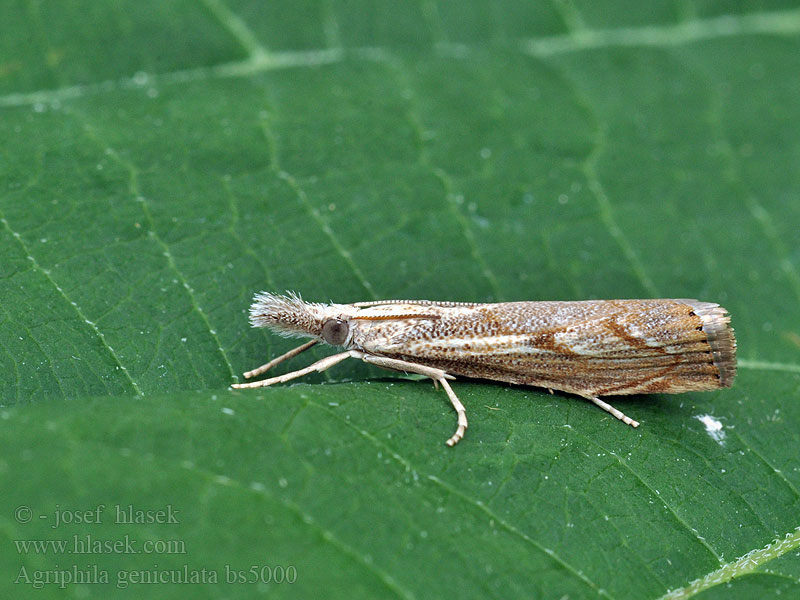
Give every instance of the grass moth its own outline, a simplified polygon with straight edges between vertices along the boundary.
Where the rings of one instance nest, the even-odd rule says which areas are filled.
[[[717,304],[687,299],[664,299],[512,302],[490,304],[417,300],[392,300],[336,304],[308,303],[295,294],[281,295],[264,292],[256,295],[249,314],[253,327],[267,327],[283,336],[312,338],[308,342],[243,375],[249,379],[321,342],[346,349],[297,371],[252,383],[234,384],[233,388],[254,388],[285,382],[315,371],[321,372],[350,357],[384,368],[427,376],[443,387],[457,415],[457,431],[445,442],[451,447],[463,438],[468,425],[465,409],[448,382],[459,375],[558,390],[584,397],[624,422],[636,428],[640,424],[598,397],[624,394],[677,393],[731,387],[736,373],[736,342],[726,310]]]

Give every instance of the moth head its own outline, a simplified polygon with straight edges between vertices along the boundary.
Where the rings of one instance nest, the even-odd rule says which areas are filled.
[[[282,295],[263,292],[256,295],[250,309],[250,321],[253,327],[266,327],[284,337],[312,337],[319,338],[329,344],[340,346],[346,345],[350,335],[349,323],[346,314],[348,307],[344,305],[313,303],[302,300],[300,296],[292,292]]]

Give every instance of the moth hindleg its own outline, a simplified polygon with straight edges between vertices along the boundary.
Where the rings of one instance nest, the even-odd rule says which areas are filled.
[[[639,426],[639,422],[629,417],[614,407],[595,396],[587,396],[584,397],[623,422],[635,428]]]

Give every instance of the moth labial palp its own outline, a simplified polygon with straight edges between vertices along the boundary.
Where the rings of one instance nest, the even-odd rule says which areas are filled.
[[[458,375],[540,387],[580,395],[625,423],[637,428],[640,424],[598,397],[608,395],[689,392],[731,387],[736,371],[736,342],[727,312],[717,304],[685,299],[513,302],[490,304],[417,300],[391,300],[345,304],[304,302],[297,294],[280,295],[264,292],[256,295],[249,314],[253,327],[267,327],[283,336],[312,338],[308,342],[245,374],[246,379],[253,377],[321,342],[346,348],[344,352],[328,356],[303,369],[260,381],[232,385],[236,388],[256,388],[284,382],[327,369],[350,357],[388,369],[424,375],[443,387],[457,415],[457,430],[446,442],[450,447],[462,440],[468,425],[465,409],[447,381]]]

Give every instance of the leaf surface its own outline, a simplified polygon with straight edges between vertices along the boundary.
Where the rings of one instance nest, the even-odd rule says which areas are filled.
[[[0,594],[4,597],[129,597],[154,590],[159,597],[298,597],[363,598],[750,598],[800,594],[800,404],[800,143],[796,134],[800,91],[800,15],[793,2],[640,4],[636,3],[419,3],[89,2],[8,2],[0,11],[0,411]],[[740,371],[733,389],[686,395],[615,398],[615,405],[643,423],[634,431],[578,398],[537,389],[461,380],[453,384],[471,419],[467,436],[454,450],[443,446],[456,421],[441,389],[350,361],[291,386],[232,391],[241,373],[291,348],[293,342],[247,327],[247,309],[254,291],[288,289],[310,300],[347,302],[391,297],[479,301],[658,297],[687,297],[719,302],[730,311],[739,344]],[[279,370],[297,369],[327,354],[316,347]]]

